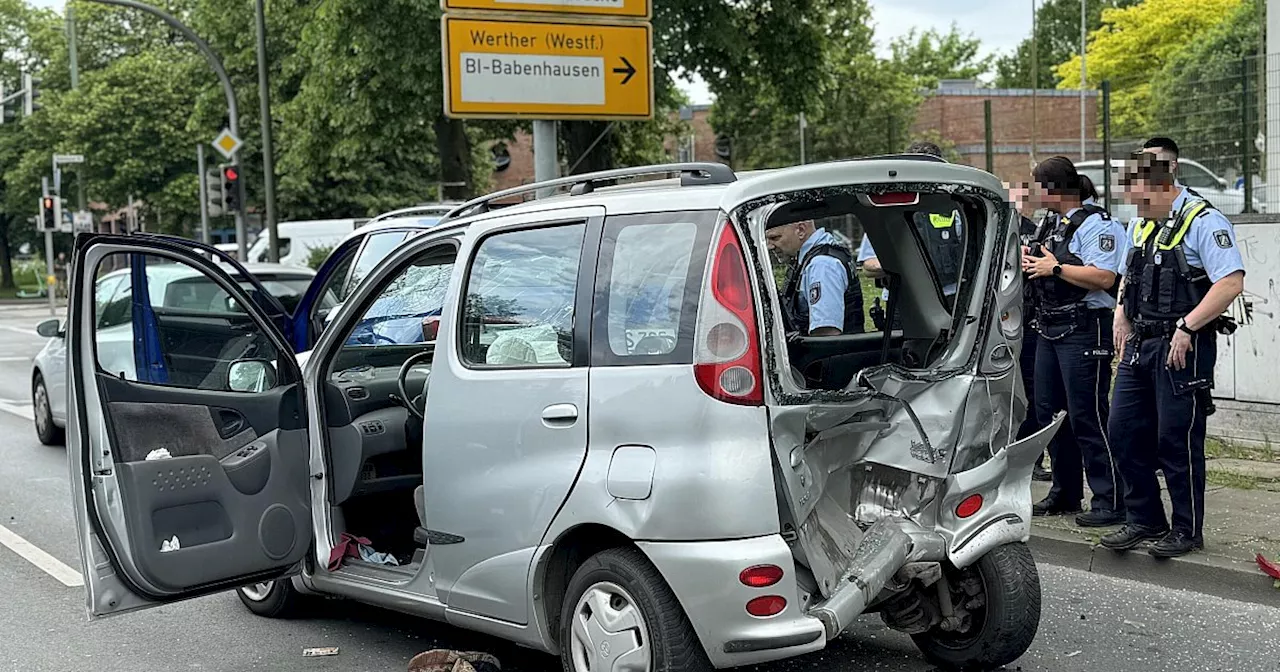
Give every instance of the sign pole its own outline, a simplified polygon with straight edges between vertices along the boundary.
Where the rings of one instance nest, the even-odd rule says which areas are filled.
[[[533,124],[533,149],[535,161],[535,181],[540,182],[555,179],[558,175],[558,147],[556,122],[536,120]],[[551,195],[552,190],[539,190],[538,198],[545,198]]]
[[[202,143],[197,145],[197,157],[199,181],[201,232],[201,242],[206,245],[210,244],[208,197],[208,183],[204,147]]]
[[[44,232],[46,263],[46,290],[49,300],[50,315],[56,317],[55,281],[53,251],[53,231],[46,228]],[[42,197],[50,197],[49,182],[47,177],[42,177]],[[45,226],[42,220],[41,227]]]

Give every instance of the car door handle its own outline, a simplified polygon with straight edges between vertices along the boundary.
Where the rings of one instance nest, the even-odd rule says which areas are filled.
[[[543,422],[549,426],[558,427],[572,426],[578,418],[578,408],[573,404],[554,404],[543,409],[542,416]]]

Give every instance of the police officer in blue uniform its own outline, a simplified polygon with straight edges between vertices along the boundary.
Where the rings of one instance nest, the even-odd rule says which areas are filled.
[[[865,332],[861,285],[853,272],[853,254],[823,228],[816,228],[812,219],[795,223],[769,222],[766,227],[766,240],[769,247],[780,255],[797,261],[789,270],[781,300],[786,333],[804,336],[826,336]]]
[[[1122,486],[1118,467],[1106,432],[1112,357],[1112,314],[1116,301],[1114,293],[1123,256],[1124,229],[1099,206],[1083,204],[1097,192],[1066,157],[1053,157],[1035,166],[1030,194],[1035,204],[1049,211],[1023,258],[1023,268],[1032,286],[1039,334],[1035,370],[1035,405],[1040,426],[1049,426],[1055,413],[1066,409],[1074,441],[1056,435],[1050,447],[1053,486],[1047,497],[1032,508],[1036,516],[1078,513],[1083,497],[1082,469],[1093,493],[1090,511],[1076,515],[1076,524],[1095,528],[1124,522]]]
[[[1120,459],[1125,484],[1126,526],[1100,540],[1102,546],[1116,550],[1130,550],[1147,541],[1155,541],[1148,551],[1155,557],[1176,557],[1203,548],[1205,473],[1204,439],[1216,356],[1216,332],[1231,333],[1233,324],[1222,314],[1243,290],[1245,269],[1232,225],[1222,214],[1175,182],[1172,164],[1151,153],[1141,153],[1127,163],[1120,184],[1141,215],[1130,223],[1120,306],[1116,311],[1114,338],[1121,352],[1110,423],[1110,437]],[[1166,519],[1155,470],[1163,470],[1172,507],[1172,527]]]

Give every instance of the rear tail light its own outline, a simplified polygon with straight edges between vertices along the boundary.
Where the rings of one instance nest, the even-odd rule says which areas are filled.
[[[753,588],[764,588],[777,584],[783,577],[784,573],[783,569],[775,565],[757,565],[743,570],[740,574],[740,582],[744,585]]]
[[[785,608],[787,603],[784,597],[773,595],[754,598],[746,604],[746,609],[749,614],[756,617],[769,617],[774,616],[782,612]]]
[[[763,405],[763,380],[760,347],[750,275],[739,239],[732,225],[727,221],[722,224],[714,243],[708,273],[704,280],[695,337],[694,374],[699,385],[708,395],[725,402],[743,405]]]
[[[961,501],[956,510],[956,517],[963,519],[968,518],[976,514],[981,508],[984,502],[983,497],[979,494],[973,494]]]

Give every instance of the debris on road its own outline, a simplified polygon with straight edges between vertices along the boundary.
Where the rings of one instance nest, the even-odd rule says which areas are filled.
[[[408,672],[500,672],[501,667],[497,658],[491,655],[479,652],[465,652],[437,649],[418,654],[409,663]]]
[[[1280,564],[1268,560],[1260,553],[1256,555],[1256,563],[1263,572],[1275,580],[1273,584],[1275,588],[1280,589]]]
[[[335,647],[323,647],[303,648],[303,657],[335,656],[339,654],[339,647],[333,646]]]

